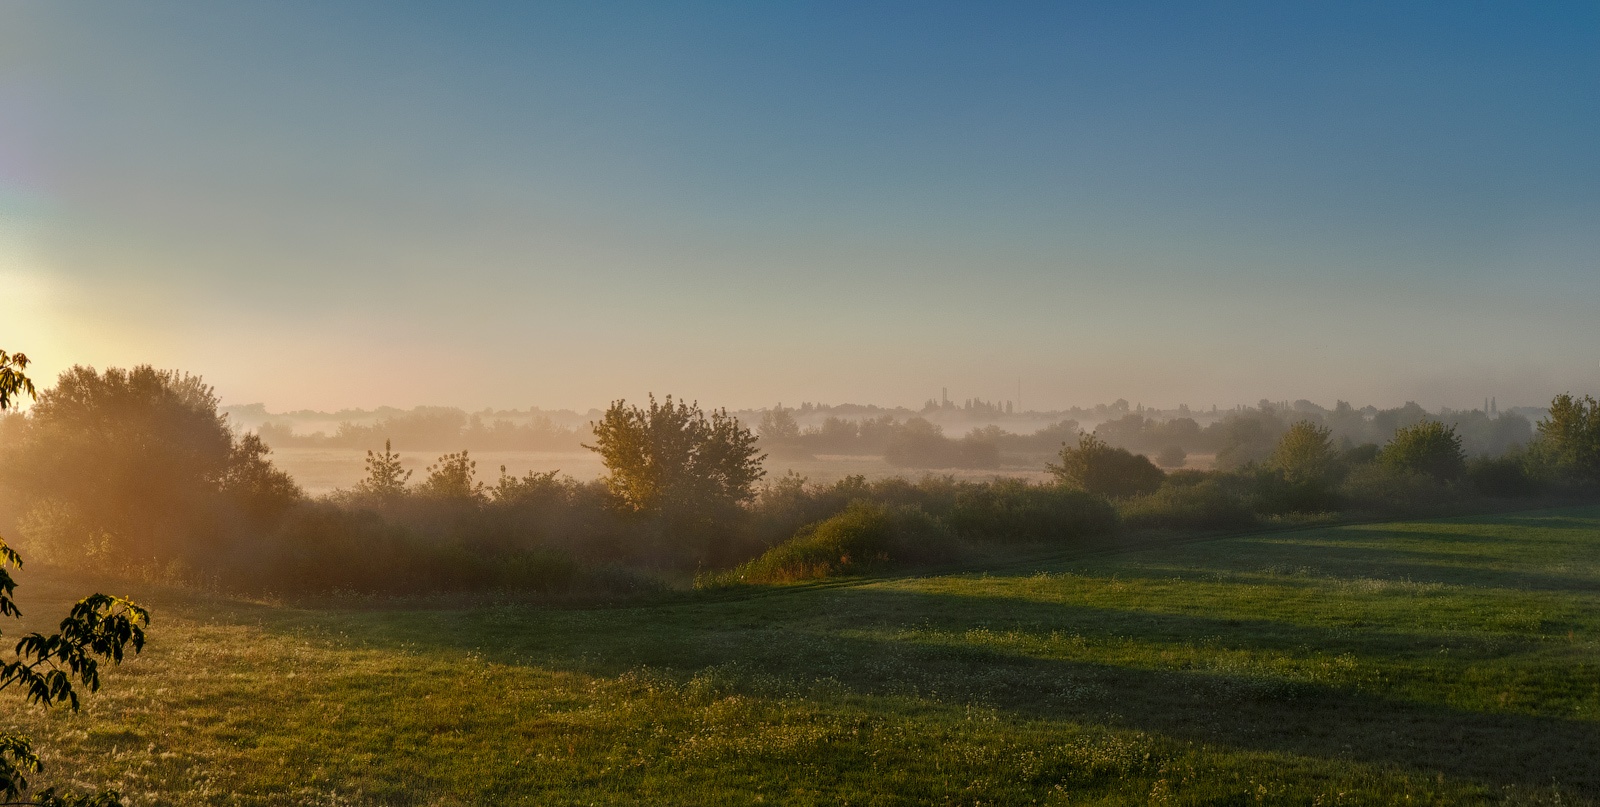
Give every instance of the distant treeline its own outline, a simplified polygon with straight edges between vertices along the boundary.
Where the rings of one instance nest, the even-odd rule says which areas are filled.
[[[1079,430],[1077,421],[1066,420],[1025,435],[1008,432],[994,425],[973,429],[960,438],[946,437],[941,426],[917,416],[902,421],[888,415],[858,420],[829,416],[818,426],[802,428],[790,410],[775,408],[763,413],[758,429],[763,447],[776,458],[824,455],[881,455],[892,465],[908,468],[935,469],[945,468],[992,469],[1029,455],[1036,456],[1058,450],[1063,442],[1075,438]]]
[[[1498,455],[1533,438],[1533,422],[1522,414],[1484,409],[1427,411],[1414,402],[1393,409],[1355,408],[1341,400],[1330,410],[1303,400],[1292,403],[1261,401],[1257,407],[1238,407],[1220,412],[1190,413],[1187,407],[1160,412],[1119,401],[1071,411],[1098,422],[1090,431],[1109,444],[1152,456],[1165,467],[1182,467],[1188,454],[1215,454],[1217,468],[1230,469],[1263,459],[1292,424],[1303,421],[1329,426],[1334,439],[1346,448],[1380,444],[1395,430],[1433,417],[1454,426],[1470,456]],[[744,418],[757,423],[763,449],[776,460],[832,455],[882,456],[893,466],[914,469],[991,469],[1007,466],[1038,466],[1040,456],[1052,454],[1076,439],[1083,420],[1067,417],[1023,434],[994,423],[965,429],[959,436],[948,435],[936,418],[959,412],[978,419],[1007,416],[1002,406],[973,398],[962,403],[930,401],[923,417],[908,410],[849,404],[831,406],[807,403],[797,408],[776,407],[743,413]],[[576,452],[589,437],[589,421],[598,414],[563,412],[561,420],[539,411],[469,413],[457,408],[420,407],[407,411],[388,409],[323,414],[306,412],[271,415],[261,406],[235,407],[236,413],[263,420],[256,431],[270,447],[317,447],[371,450],[388,442],[403,451],[500,450]],[[296,431],[296,423],[315,416],[324,418],[351,414],[330,433]]]
[[[1274,404],[1230,412],[1211,424],[1130,412],[1085,435],[1069,420],[1024,436],[989,427],[952,440],[928,420],[880,417],[805,430],[777,408],[764,413],[760,439],[734,415],[671,401],[642,408],[616,401],[590,436],[608,471],[602,480],[580,481],[550,473],[484,475],[459,441],[426,469],[405,468],[388,446],[368,453],[366,477],[353,488],[310,498],[274,462],[261,435],[233,430],[210,388],[194,376],[142,367],[102,371],[75,366],[24,415],[0,418],[0,529],[30,560],[268,592],[405,594],[508,589],[556,597],[609,595],[652,587],[663,573],[701,572],[705,585],[762,583],[968,559],[1010,549],[1114,543],[1129,529],[1213,530],[1351,515],[1392,515],[1595,499],[1600,492],[1600,402],[1560,395],[1536,426],[1518,415],[1484,412],[1426,414],[1418,407],[1361,411],[1344,405],[1320,412]],[[993,462],[1000,452],[1033,453],[1051,481],[851,478],[822,486],[793,475],[762,481],[758,452],[785,442],[804,448],[871,445],[901,464],[942,467]],[[409,440],[459,440],[476,430],[471,420],[412,411],[381,422],[416,427]],[[1217,450],[1219,470],[1167,470],[1125,446]]]
[[[1395,409],[1355,408],[1340,400],[1331,411],[1301,401],[1298,408],[1262,401],[1258,407],[1235,410],[1203,428],[1192,418],[1158,419],[1135,413],[1099,424],[1092,432],[1107,443],[1136,452],[1159,453],[1165,451],[1215,453],[1217,469],[1236,469],[1268,458],[1283,435],[1297,422],[1307,422],[1328,427],[1332,438],[1344,449],[1385,443],[1397,430],[1433,419],[1454,427],[1468,456],[1500,455],[1518,446],[1527,445],[1534,435],[1533,423],[1516,413],[1493,413],[1482,410],[1428,412],[1413,401]]]
[[[487,420],[480,414],[469,415],[461,409],[441,407],[420,407],[410,411],[387,415],[370,424],[347,421],[341,422],[334,433],[297,434],[289,423],[268,420],[260,426],[257,433],[268,445],[276,447],[333,447],[369,449],[389,441],[400,450],[440,451],[457,449],[488,450],[567,451],[579,450],[585,437],[578,429],[557,424],[550,416],[535,413],[519,422],[506,418]]]
[[[1182,467],[1189,453],[1215,454],[1217,468],[1232,469],[1266,459],[1293,423],[1308,422],[1329,427],[1333,439],[1345,449],[1382,443],[1398,429],[1432,418],[1454,426],[1468,456],[1500,455],[1533,439],[1533,424],[1525,417],[1512,413],[1492,413],[1481,410],[1428,412],[1414,402],[1394,409],[1356,409],[1341,400],[1329,411],[1302,401],[1294,406],[1262,401],[1258,407],[1231,409],[1203,427],[1194,417],[1161,418],[1134,411],[1100,423],[1091,432],[1110,445],[1155,456],[1166,467]],[[1025,435],[1008,432],[995,424],[973,429],[959,438],[947,437],[939,425],[917,416],[902,421],[887,415],[854,421],[830,415],[818,426],[802,428],[793,410],[776,408],[764,411],[758,428],[764,447],[776,457],[826,454],[883,455],[888,462],[899,467],[929,469],[952,468],[983,469],[1011,465],[1037,465],[1039,455],[1052,454],[1078,438],[1079,421],[1067,419]]]

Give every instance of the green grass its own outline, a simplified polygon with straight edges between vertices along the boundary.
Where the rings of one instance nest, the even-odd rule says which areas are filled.
[[[1253,534],[1051,563],[1039,568],[782,589],[777,594],[623,608],[313,609],[239,602],[119,586],[148,600],[157,613],[147,654],[111,674],[81,715],[46,714],[7,701],[0,722],[32,732],[47,751],[47,780],[121,788],[133,804],[364,804],[425,805],[647,803],[742,804],[1191,804],[1592,803],[1600,794],[1600,508]],[[28,569],[19,592],[30,616],[41,622],[91,585]]]

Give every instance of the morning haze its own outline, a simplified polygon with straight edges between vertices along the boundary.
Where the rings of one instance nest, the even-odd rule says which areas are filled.
[[[1346,16],[1331,9],[1128,12],[887,7],[604,11],[576,6],[394,14],[293,4],[244,9],[168,4],[141,11],[70,2],[8,6],[3,154],[5,283],[28,290],[29,312],[0,324],[11,343],[26,329],[46,378],[70,365],[148,362],[202,372],[230,403],[266,402],[281,409],[392,405],[597,407],[616,397],[671,390],[738,407],[806,398],[911,406],[943,385],[996,397],[1021,379],[1041,406],[1084,406],[1121,397],[1174,407],[1304,397],[1464,407],[1490,394],[1533,405],[1566,388],[1597,389],[1600,363],[1565,335],[1585,329],[1596,288],[1597,127],[1592,40],[1558,13],[1431,15],[1397,8]],[[406,378],[419,365],[440,374],[431,389]]]
[[[1592,3],[1503,4],[441,3],[17,0],[0,5],[0,632],[0,803],[52,807],[173,805],[890,804],[1594,804],[1599,800],[1600,380],[1593,307],[1600,288],[1600,10]]]

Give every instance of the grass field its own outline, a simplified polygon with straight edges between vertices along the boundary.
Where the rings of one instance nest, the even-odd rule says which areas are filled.
[[[426,805],[669,803],[716,804],[1137,804],[1590,803],[1600,795],[1600,507],[1241,536],[969,574],[831,584],[645,607],[575,610],[506,605],[456,609],[316,609],[231,601],[121,585],[156,608],[149,651],[117,671],[81,715],[45,714],[7,702],[3,722],[33,732],[48,750],[51,779],[120,787],[134,804],[363,804]],[[31,618],[57,614],[89,584],[28,569],[19,592]]]

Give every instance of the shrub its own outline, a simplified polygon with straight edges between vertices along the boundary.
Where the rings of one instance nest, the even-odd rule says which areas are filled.
[[[51,499],[61,504],[58,514],[69,513],[79,532],[101,538],[125,565],[215,555],[237,534],[255,534],[267,530],[302,497],[290,477],[271,466],[266,445],[253,435],[234,436],[213,392],[199,377],[144,366],[100,371],[76,365],[62,374],[55,387],[42,393],[18,431],[17,440],[4,446],[4,483],[25,505]],[[65,561],[53,547],[45,552]]]
[[[1350,508],[1359,511],[1402,514],[1451,502],[1459,497],[1454,490],[1429,475],[1380,463],[1352,469],[1338,490]]]
[[[794,537],[729,573],[723,579],[746,583],[784,582],[856,573],[889,564],[917,564],[953,560],[958,554],[959,546],[953,533],[941,523],[918,508],[886,506],[857,501],[841,513],[803,530]]]
[[[1466,463],[1460,440],[1453,427],[1434,420],[1424,420],[1414,425],[1397,429],[1393,437],[1379,455],[1379,461],[1390,468],[1400,471],[1424,474],[1441,481],[1453,481],[1462,477],[1466,470]]]
[[[1344,450],[1340,456],[1340,464],[1347,469],[1376,462],[1381,452],[1381,447],[1373,443],[1359,444]]]
[[[1242,495],[1228,489],[1218,478],[1208,478],[1194,482],[1183,480],[1164,484],[1154,493],[1126,500],[1119,507],[1123,521],[1132,527],[1211,530],[1241,528],[1254,525],[1256,517]]]
[[[389,522],[372,511],[353,511],[329,504],[308,504],[296,509],[270,540],[256,547],[248,563],[232,563],[228,572],[236,577],[231,584],[249,589],[271,588],[283,592],[314,593],[332,591],[408,594],[491,589],[516,589],[547,593],[563,593],[571,589],[581,570],[571,555],[552,549],[533,547],[494,552],[428,537]]]
[[[1280,472],[1284,480],[1294,485],[1315,484],[1326,484],[1332,480],[1336,469],[1336,453],[1332,443],[1330,429],[1308,421],[1298,421],[1293,423],[1280,439],[1268,466]]]
[[[1199,484],[1210,479],[1216,478],[1216,473],[1192,469],[1180,469],[1168,473],[1163,482],[1163,486],[1189,486]]]
[[[898,467],[923,468],[994,468],[1000,465],[999,450],[996,435],[984,430],[977,430],[956,441],[943,435],[941,427],[921,418],[913,418],[889,433],[884,449],[885,462]]]
[[[1537,423],[1537,449],[1544,461],[1561,474],[1589,481],[1600,481],[1600,403],[1592,397],[1575,398],[1569,394],[1561,394],[1552,400],[1548,416]]]
[[[1251,480],[1254,509],[1262,514],[1317,513],[1336,511],[1341,507],[1342,501],[1335,488],[1328,479],[1299,477],[1280,469],[1257,469]]]
[[[1499,498],[1517,498],[1535,495],[1539,490],[1539,484],[1528,472],[1523,457],[1514,455],[1495,458],[1476,458],[1467,465],[1466,478],[1475,491],[1483,495]]]
[[[1143,455],[1135,455],[1125,449],[1113,447],[1091,434],[1083,433],[1076,447],[1064,446],[1060,454],[1061,464],[1048,464],[1047,468],[1063,485],[1112,498],[1123,498],[1152,492],[1160,486],[1165,474]]]
[[[969,484],[958,492],[945,520],[962,538],[1014,542],[1057,542],[1113,532],[1118,525],[1116,511],[1104,497],[1083,491],[1053,486],[1032,485],[1020,480],[1005,479],[983,484]]]
[[[599,454],[608,472],[605,481],[619,502],[634,511],[697,520],[755,497],[755,485],[765,473],[755,434],[724,410],[702,411],[697,403],[687,403],[669,396],[660,404],[651,395],[646,407],[629,406],[623,399],[613,402],[599,422],[593,424],[595,443],[587,447]]]
[[[382,501],[391,500],[404,495],[407,491],[407,483],[413,472],[403,468],[399,456],[392,451],[392,442],[386,438],[383,453],[377,454],[371,450],[367,450],[365,464],[367,476],[354,487],[353,494],[358,497]]]
[[[1157,455],[1155,459],[1156,464],[1163,468],[1181,468],[1186,464],[1187,454],[1181,446],[1171,445],[1162,449]]]
[[[427,477],[417,487],[416,492],[421,496],[442,500],[466,502],[471,501],[482,501],[486,496],[483,484],[475,480],[476,462],[470,459],[466,450],[457,453],[445,454],[439,458],[435,464],[427,467]]]

